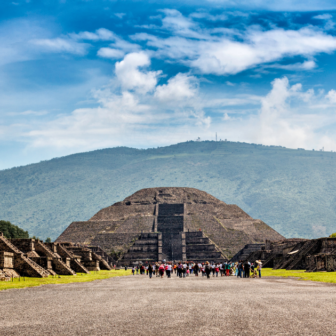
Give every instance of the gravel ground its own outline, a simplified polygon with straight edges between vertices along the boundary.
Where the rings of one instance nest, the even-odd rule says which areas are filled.
[[[14,289],[0,292],[0,335],[162,335],[336,335],[336,286],[292,279],[266,278],[259,279],[215,278],[209,279],[191,276],[185,279],[179,279],[174,276],[170,279],[153,278],[137,275],[84,283],[76,283],[64,285],[52,285],[23,289]]]

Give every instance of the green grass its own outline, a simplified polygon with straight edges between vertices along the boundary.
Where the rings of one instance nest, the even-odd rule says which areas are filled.
[[[297,280],[313,281],[329,283],[336,283],[336,272],[306,272],[303,270],[297,270],[289,271],[281,269],[279,270],[273,270],[269,268],[266,268],[262,269],[262,277],[268,276],[281,277],[295,277],[299,279]]]
[[[96,280],[100,280],[120,276],[125,276],[131,274],[131,270],[113,270],[109,271],[90,272],[90,274],[79,273],[75,276],[58,276],[54,277],[50,276],[47,278],[32,278],[28,277],[14,278],[13,281],[5,282],[0,282],[0,291],[2,290],[14,288],[22,288],[39,286],[49,284],[63,284],[83,282],[88,282]]]

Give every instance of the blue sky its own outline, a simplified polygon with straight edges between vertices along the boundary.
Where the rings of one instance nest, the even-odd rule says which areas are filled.
[[[336,150],[336,1],[177,1],[144,1],[18,0],[1,2],[0,9],[0,170],[73,153],[115,146],[128,146],[142,148],[162,146],[194,139],[214,140],[216,131],[219,139],[298,148]]]

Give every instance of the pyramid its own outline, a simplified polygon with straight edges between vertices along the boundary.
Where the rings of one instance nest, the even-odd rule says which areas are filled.
[[[263,243],[267,240],[277,240],[285,238],[261,220],[252,218],[237,206],[224,203],[206,192],[193,188],[171,187],[141,189],[124,200],[101,210],[87,221],[71,223],[67,229],[57,238],[56,242],[69,242],[100,247],[115,258],[121,264],[131,264],[136,261],[178,260],[209,261],[218,261],[229,259],[247,244]]]

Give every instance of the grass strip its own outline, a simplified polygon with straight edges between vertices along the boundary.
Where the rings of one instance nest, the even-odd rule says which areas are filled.
[[[21,288],[32,287],[50,284],[63,284],[83,282],[88,282],[96,280],[100,280],[120,276],[124,276],[131,275],[131,270],[112,270],[108,271],[90,272],[90,274],[78,273],[74,276],[66,276],[58,275],[54,277],[50,276],[47,278],[36,278],[28,277],[14,278],[13,281],[0,281],[0,291],[2,290],[14,288]]]
[[[305,272],[305,270],[286,270],[282,269],[278,270],[274,270],[270,268],[265,268],[263,269],[262,270],[262,277],[268,276],[283,277],[295,277],[299,279],[299,280],[312,281],[330,283],[336,283],[336,272]]]

